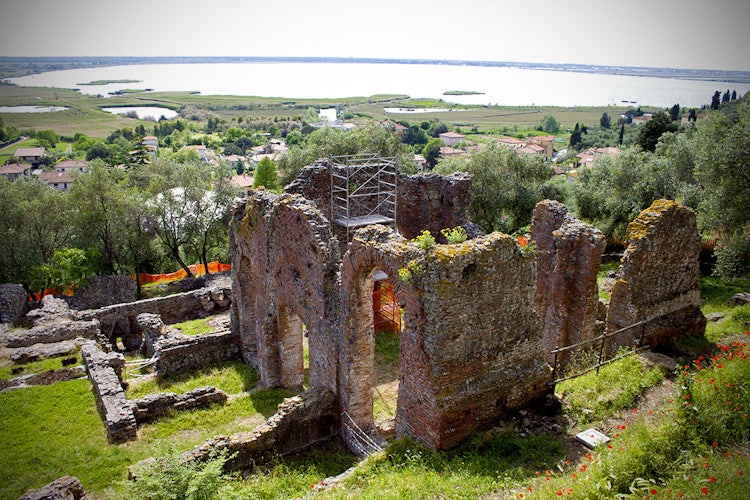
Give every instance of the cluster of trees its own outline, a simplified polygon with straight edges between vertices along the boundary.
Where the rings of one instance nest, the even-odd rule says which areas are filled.
[[[110,167],[100,160],[91,161],[90,172],[79,175],[69,192],[58,191],[35,179],[12,182],[0,177],[0,278],[0,282],[20,282],[31,292],[58,285],[64,275],[70,285],[80,279],[69,272],[71,261],[90,274],[130,274],[171,271],[178,265],[191,275],[187,263],[228,259],[227,228],[229,209],[236,192],[230,181],[230,170],[190,161],[181,162],[172,157],[155,158],[149,165],[136,165],[127,170]]]
[[[594,223],[609,236],[623,237],[628,222],[655,199],[662,198],[676,199],[696,210],[699,226],[704,234],[719,238],[720,245],[716,252],[718,273],[726,276],[745,275],[750,271],[750,186],[750,100],[746,97],[728,103],[700,120],[678,130],[666,115],[642,125],[666,126],[655,141],[644,142],[641,137],[655,135],[641,133],[636,147],[627,149],[617,157],[599,159],[595,168],[583,171],[579,182],[563,190],[563,200],[583,218]]]
[[[20,136],[19,130],[15,127],[11,126],[5,127],[1,117],[0,119],[0,143],[9,142],[17,140]]]

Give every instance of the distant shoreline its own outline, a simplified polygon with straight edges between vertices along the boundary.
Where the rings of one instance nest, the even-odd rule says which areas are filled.
[[[2,56],[0,60],[0,78],[4,78],[67,69],[142,64],[196,64],[241,63],[309,63],[438,65],[517,68],[521,69],[586,73],[709,81],[750,84],[750,71],[634,67],[628,66],[539,63],[500,61],[445,60],[423,59],[367,58],[323,57],[244,57],[231,56],[211,57],[189,57],[185,56],[165,57],[14,57]]]

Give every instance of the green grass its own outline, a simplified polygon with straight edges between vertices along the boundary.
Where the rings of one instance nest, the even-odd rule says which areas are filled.
[[[376,364],[390,364],[398,361],[399,357],[399,352],[400,332],[378,332],[375,338],[375,360]]]
[[[276,389],[262,391],[232,400],[226,404],[193,411],[179,412],[139,428],[139,440],[119,445],[107,445],[104,425],[98,413],[88,380],[76,380],[0,393],[0,462],[4,477],[0,484],[0,498],[17,498],[29,488],[37,488],[65,474],[74,475],[80,479],[87,492],[109,498],[117,483],[126,478],[126,468],[137,461],[153,455],[171,444],[180,451],[186,451],[211,436],[253,429],[276,411],[277,404],[289,393]]]
[[[727,305],[727,300],[733,295],[737,293],[750,293],[750,279],[736,278],[722,278],[710,276],[703,276],[700,278],[701,286],[701,299],[705,301],[702,307],[703,314],[727,311],[731,308]]]
[[[0,380],[7,380],[26,375],[41,373],[51,370],[63,369],[62,360],[75,357],[76,361],[72,366],[78,365],[82,364],[82,359],[79,353],[74,353],[68,356],[45,359],[25,364],[17,364],[0,367]],[[15,369],[16,373],[13,373]]]
[[[200,319],[191,320],[171,325],[174,328],[180,330],[180,332],[186,335],[196,335],[213,332],[216,329],[210,325],[207,318],[198,318]]]
[[[594,370],[582,376],[559,383],[556,387],[556,394],[562,399],[565,411],[578,421],[580,427],[590,423],[599,422],[611,416],[614,412],[628,408],[632,408],[637,398],[646,390],[662,382],[665,376],[657,366],[647,370],[642,359],[636,355],[631,355],[601,367],[598,374]]]
[[[163,378],[151,378],[142,382],[132,379],[126,393],[128,399],[136,399],[151,394],[162,392],[173,392],[179,395],[202,386],[214,386],[230,394],[236,394],[250,390],[260,381],[256,370],[247,364],[237,361],[206,367],[193,373],[176,375]]]

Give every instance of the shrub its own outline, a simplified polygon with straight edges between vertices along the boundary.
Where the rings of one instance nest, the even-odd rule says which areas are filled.
[[[433,248],[436,242],[429,230],[423,230],[420,235],[411,240],[416,243],[419,248],[425,251],[428,251]]]
[[[226,452],[220,452],[215,454],[208,460],[204,462],[186,462],[178,452],[172,451],[134,467],[136,479],[128,484],[122,499],[170,500],[178,498],[192,500],[207,500],[215,498],[221,486],[225,484],[228,479],[222,473],[224,464],[228,459]]]
[[[458,226],[454,228],[446,228],[441,230],[441,233],[445,238],[448,244],[454,244],[463,243],[468,237],[465,228]]]

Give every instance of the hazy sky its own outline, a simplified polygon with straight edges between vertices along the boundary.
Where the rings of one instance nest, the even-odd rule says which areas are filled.
[[[750,0],[533,0],[529,2],[497,0],[431,1],[415,0],[289,0],[275,1],[185,0],[129,0],[122,2],[95,0],[0,0],[0,56],[327,56],[486,60],[750,70]]]

